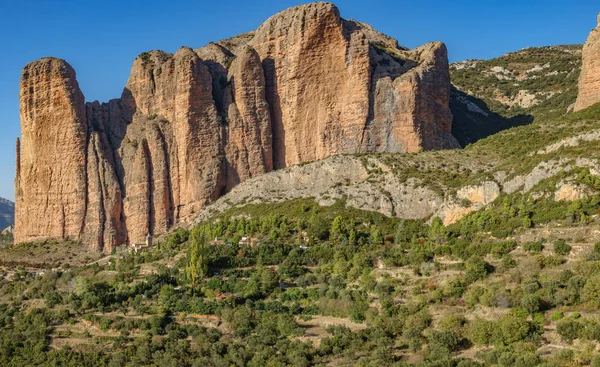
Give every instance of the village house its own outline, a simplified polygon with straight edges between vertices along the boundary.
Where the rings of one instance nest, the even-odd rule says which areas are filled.
[[[214,245],[224,245],[227,243],[223,240],[219,240],[216,236],[215,239],[209,242],[209,244]]]
[[[238,244],[241,246],[252,246],[252,247],[257,245],[260,244],[260,240],[258,238],[242,237]]]
[[[152,246],[153,242],[153,236],[149,233],[148,233],[145,240],[145,244],[139,244],[132,242],[130,245],[132,251],[136,253],[143,248],[147,248]]]

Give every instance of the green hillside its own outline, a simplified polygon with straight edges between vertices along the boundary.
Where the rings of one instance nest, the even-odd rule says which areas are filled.
[[[503,175],[505,189],[511,179],[525,175],[524,185],[534,180],[529,190],[504,191],[493,203],[445,227],[438,219],[411,221],[348,207],[343,199],[330,206],[319,206],[310,198],[268,203],[234,206],[188,230],[180,229],[137,254],[123,250],[89,265],[68,270],[68,259],[47,266],[61,269],[42,273],[23,268],[7,271],[0,283],[0,344],[9,352],[1,353],[0,365],[95,366],[396,366],[408,365],[433,366],[553,366],[598,365],[600,289],[600,233],[600,179],[595,168],[600,157],[597,146],[600,128],[600,104],[588,110],[555,118],[542,117],[525,126],[513,128],[481,140],[463,150],[402,155],[386,154],[361,157],[386,163],[394,175],[409,177],[443,192]],[[578,190],[579,198],[556,199],[565,182]],[[24,259],[35,254],[36,246],[19,247]],[[0,253],[4,256],[17,250],[8,248]],[[381,174],[374,170],[371,181]]]
[[[581,45],[566,45],[524,49],[489,60],[470,60],[452,64],[450,68],[452,82],[454,86],[451,106],[454,117],[453,126],[453,133],[464,146],[504,129],[530,123],[536,118],[547,118],[564,115],[577,98],[577,83],[581,68]]]

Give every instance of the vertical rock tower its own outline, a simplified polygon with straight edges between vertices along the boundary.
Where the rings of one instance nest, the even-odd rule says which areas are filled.
[[[104,103],[85,103],[73,70],[63,59],[43,58],[23,68],[21,83],[21,114],[22,140],[17,142],[16,213],[15,243],[50,238],[74,239],[106,252],[125,242],[143,243],[147,235],[163,233],[175,224],[193,218],[207,205],[244,180],[280,168],[337,154],[367,152],[413,152],[423,149],[455,148],[459,145],[450,133],[452,117],[449,108],[450,84],[446,47],[441,43],[433,43],[411,50],[399,46],[397,41],[376,31],[366,24],[342,19],[334,4],[314,3],[289,9],[270,18],[255,31],[196,49],[182,48],[172,55],[158,50],[144,53],[136,59],[121,98]]]
[[[590,34],[584,46],[582,54],[582,69],[579,81],[579,91],[574,110],[577,111],[587,108],[597,103],[600,103],[600,13],[598,16],[598,26]]]

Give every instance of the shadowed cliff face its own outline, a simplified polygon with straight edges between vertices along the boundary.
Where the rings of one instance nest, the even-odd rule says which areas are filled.
[[[361,23],[342,20],[335,5],[316,3],[289,9],[270,18],[257,31],[196,49],[182,48],[173,55],[158,51],[143,53],[134,62],[130,77],[121,98],[105,103],[85,103],[73,70],[65,61],[49,58],[36,61],[24,67],[21,84],[22,142],[18,144],[17,201],[15,243],[46,238],[72,238],[105,251],[127,242],[142,242],[148,233],[160,234],[177,223],[193,219],[209,204],[243,181],[278,168],[320,159],[336,154],[366,152],[413,152],[422,149],[456,148],[458,144],[450,134],[452,117],[448,105],[450,89],[446,48],[442,43],[432,43],[413,50],[399,47],[396,41]]]
[[[600,102],[600,13],[598,16],[598,27],[591,32],[584,46],[582,56],[582,69],[579,81],[579,91],[577,101],[574,110],[578,111],[589,107]]]

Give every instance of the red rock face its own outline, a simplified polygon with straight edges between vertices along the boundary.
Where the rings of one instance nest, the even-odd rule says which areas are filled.
[[[369,113],[370,68],[369,45],[365,35],[358,30],[346,29],[337,9],[332,4],[317,3],[290,9],[274,16],[260,26],[250,44],[255,48],[262,59],[267,83],[268,100],[272,110],[274,168],[281,168],[299,163],[323,158],[333,154],[359,151],[360,141]]]
[[[87,127],[83,96],[79,89],[74,70],[64,61],[52,58],[45,58],[28,65],[23,69],[20,94],[22,139],[19,167],[16,185],[16,222],[15,243],[53,237],[78,239],[81,235],[86,213],[87,180],[86,175],[86,151]]]
[[[600,102],[600,14],[598,17],[598,27],[591,32],[584,46],[582,54],[582,69],[579,81],[579,91],[577,100],[575,106],[575,111],[582,110]]]
[[[365,152],[405,152],[459,147],[450,133],[451,115],[448,106],[450,87],[446,49],[442,43],[433,43],[411,51],[398,46],[397,41],[379,33],[367,25],[342,19],[336,7],[326,3],[316,3],[289,9],[270,18],[255,32],[208,45],[200,49],[182,48],[173,55],[158,51],[141,54],[134,62],[130,77],[121,98],[105,103],[85,103],[71,67],[60,59],[42,59],[24,67],[21,85],[22,142],[18,146],[16,190],[17,202],[15,237],[17,243],[44,238],[73,238],[104,251],[128,242],[142,242],[148,233],[162,234],[175,224],[192,219],[207,205],[241,182],[272,170],[337,154]]]

